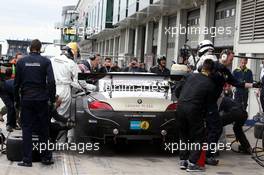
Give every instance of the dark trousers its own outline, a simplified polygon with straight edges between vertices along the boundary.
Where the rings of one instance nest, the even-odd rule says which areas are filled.
[[[179,104],[177,114],[179,118],[180,125],[179,126],[179,136],[181,143],[187,145],[189,142],[189,145],[193,143],[194,144],[200,146],[190,147],[186,147],[186,149],[182,150],[180,148],[180,159],[183,160],[188,160],[192,163],[196,163],[199,159],[201,153],[201,149],[203,144],[205,140],[205,131],[204,120],[204,116],[200,109],[196,106],[189,103],[181,103],[183,104]]]
[[[261,89],[260,98],[261,105],[262,109],[262,113],[264,110],[264,89]]]
[[[236,102],[242,105],[244,110],[246,110],[248,105],[248,91],[244,91],[242,92],[235,92],[234,99]]]
[[[49,135],[49,127],[48,106],[48,102],[46,101],[38,101],[22,100],[21,103],[21,120],[22,124],[23,144],[23,161],[27,163],[31,163],[32,161],[32,132],[36,127],[36,131],[39,137],[39,143],[47,143]],[[51,159],[51,153],[47,150],[46,150],[41,153],[41,159]]]
[[[225,97],[222,102],[226,107],[221,111],[220,110],[222,120],[223,122],[223,126],[230,125],[228,124],[233,124],[233,130],[235,134],[236,138],[240,143],[243,148],[246,149],[250,148],[250,144],[243,131],[243,127],[248,117],[248,115],[241,105],[234,103],[231,98]]]
[[[7,109],[7,121],[6,125],[9,126],[13,127],[14,129],[16,126],[16,111],[14,105],[14,100],[13,96],[11,96],[7,94],[0,94],[0,96]]]
[[[209,108],[211,109],[207,109],[208,111],[206,118],[207,139],[208,146],[209,145],[215,145],[217,144],[222,133],[223,127],[222,123],[222,119],[221,119],[218,111],[218,107],[216,103]],[[207,157],[213,157],[214,155],[215,149],[211,146],[208,147],[213,149],[211,151],[209,148],[206,154]]]

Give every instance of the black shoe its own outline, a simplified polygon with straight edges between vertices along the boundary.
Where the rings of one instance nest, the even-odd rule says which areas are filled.
[[[21,127],[17,126],[16,126],[12,129],[17,130],[21,130]]]
[[[32,163],[21,162],[17,164],[18,166],[31,167],[32,167]]]
[[[246,148],[240,145],[238,147],[238,152],[243,154],[250,155],[252,154],[252,148],[248,147],[250,148]]]
[[[220,160],[218,160],[213,157],[208,157],[210,158],[207,157],[205,162],[207,165],[211,165],[215,166],[218,165],[219,161]]]
[[[192,162],[188,162],[188,165],[186,171],[189,172],[204,172],[205,170],[205,168],[204,167],[200,167],[199,165],[191,163]]]
[[[51,165],[55,163],[50,159],[45,159],[40,162],[45,165]]]
[[[6,128],[7,131],[9,132],[13,132],[13,128],[11,126],[7,125]]]
[[[186,160],[180,160],[179,166],[180,164],[180,169],[185,170],[186,170],[188,165],[188,161]]]

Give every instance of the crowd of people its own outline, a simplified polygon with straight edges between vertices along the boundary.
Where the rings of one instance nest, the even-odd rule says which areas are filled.
[[[0,88],[1,86],[0,96],[4,103],[6,108],[7,117],[6,130],[9,132],[22,128],[23,138],[23,160],[17,165],[29,167],[32,167],[32,133],[37,132],[40,143],[47,143],[49,139],[55,141],[59,131],[63,129],[69,130],[66,138],[65,136],[65,142],[73,142],[74,130],[67,124],[72,121],[70,114],[72,87],[90,92],[95,90],[96,86],[85,81],[78,81],[78,73],[98,73],[121,72],[148,72],[166,76],[174,73],[166,67],[166,57],[162,56],[157,59],[157,65],[152,67],[147,71],[144,63],[139,63],[137,58],[131,58],[130,62],[127,67],[120,68],[117,62],[113,62],[110,57],[106,57],[101,65],[101,58],[100,54],[91,55],[88,59],[80,59],[80,52],[77,43],[70,43],[62,48],[62,54],[50,59],[43,57],[40,52],[42,46],[40,41],[36,39],[31,42],[30,51],[29,55],[24,56],[20,53],[8,64],[7,68],[1,75]],[[179,132],[181,141],[202,144],[206,142],[209,144],[217,144],[222,133],[223,127],[234,122],[234,131],[236,138],[240,143],[239,151],[247,154],[251,154],[251,147],[244,133],[242,128],[248,116],[247,111],[249,88],[261,88],[259,92],[261,98],[262,106],[264,106],[264,88],[261,87],[261,82],[253,82],[253,78],[252,71],[246,67],[247,63],[247,58],[240,59],[239,67],[235,69],[232,74],[229,68],[233,61],[234,55],[233,51],[226,49],[222,51],[218,59],[214,52],[214,47],[211,41],[205,40],[198,44],[198,59],[193,61],[187,60],[191,57],[186,50],[182,50],[184,54],[182,55],[180,64],[186,67],[187,71],[179,92],[177,88],[171,92],[177,92],[178,102],[178,107],[176,113],[180,123]],[[202,150],[186,150],[180,151],[180,168],[189,171],[203,171],[204,169],[197,164],[199,158]],[[210,165],[217,165],[219,161],[215,157],[215,153],[209,149],[206,153],[206,163]],[[52,153],[47,150],[41,154],[41,159],[43,164],[48,165],[53,164],[52,157]],[[67,127],[61,127],[51,124],[51,118],[61,121]],[[2,109],[0,113],[0,121],[4,121],[3,116],[6,110]],[[264,68],[261,76],[262,84],[264,81]],[[231,86],[236,88],[234,95]],[[191,65],[191,62],[196,64]]]
[[[128,66],[125,66],[121,68],[119,67],[117,62],[113,63],[111,58],[107,56],[104,60],[103,64],[99,64],[101,59],[100,54],[96,54],[91,56],[86,60],[81,60],[77,62],[80,69],[83,73],[99,73],[120,72],[135,72],[142,73],[146,72],[153,73],[160,75],[170,75],[170,71],[166,66],[166,57],[164,56],[157,58],[157,65],[156,65],[147,70],[145,64],[146,63],[138,62],[138,59],[134,57],[130,59]]]

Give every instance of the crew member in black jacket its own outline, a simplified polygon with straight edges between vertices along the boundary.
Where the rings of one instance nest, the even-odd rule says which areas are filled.
[[[212,77],[213,81],[214,81],[216,86],[215,93],[218,99],[220,97],[223,91],[223,88],[226,83],[238,88],[256,88],[260,86],[260,83],[247,83],[238,81],[232,74],[230,70],[229,71],[229,66],[231,66],[233,61],[234,53],[233,51],[226,49],[221,52],[220,56],[220,60],[215,64],[215,72]],[[217,144],[222,132],[223,126],[223,122],[221,117],[219,116],[218,107],[217,103],[215,102],[212,106],[211,104],[209,111],[211,111],[207,116],[207,127],[208,135],[207,137],[208,145],[215,145]],[[215,148],[211,147],[210,148],[212,149],[207,151],[206,158],[206,163],[210,165],[217,165],[219,161],[215,159],[214,152]],[[230,108],[233,106],[229,106]]]
[[[180,150],[180,169],[187,169],[188,172],[199,171],[203,171],[204,169],[198,166],[197,163],[201,153],[201,149],[203,144],[206,140],[205,127],[205,120],[206,114],[212,112],[207,109],[212,109],[210,106],[215,103],[217,99],[215,95],[215,85],[213,81],[210,77],[214,68],[214,63],[212,60],[206,59],[203,64],[201,73],[194,74],[190,74],[186,81],[184,85],[178,101],[178,108],[177,113],[179,118],[180,124],[180,139],[183,144],[187,145],[188,143],[197,145],[201,146],[199,148],[189,147],[187,146],[185,150]]]
[[[52,104],[55,102],[55,98],[56,90],[54,76],[52,66],[50,60],[40,55],[41,46],[41,42],[37,39],[31,42],[30,49],[30,54],[17,62],[17,68],[14,82],[15,96],[16,109],[21,107],[21,120],[22,124],[23,144],[23,161],[17,165],[21,166],[32,167],[32,132],[33,124],[37,121],[40,125],[38,132],[39,138],[39,142],[43,144],[47,144],[49,135],[49,131],[48,102]],[[41,153],[41,159],[43,164],[48,165],[53,163],[47,149]]]

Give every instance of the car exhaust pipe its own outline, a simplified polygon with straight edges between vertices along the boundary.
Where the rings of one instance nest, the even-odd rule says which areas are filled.
[[[114,130],[113,128],[113,134],[115,135],[113,139],[114,140],[114,144],[117,144],[117,140],[116,140],[118,133],[119,135],[119,130],[115,128]]]
[[[161,134],[163,137],[163,142],[165,142],[166,138],[165,138],[167,134],[167,131],[166,130],[163,130],[162,129]]]
[[[162,136],[166,136],[167,135],[167,131],[166,130],[162,130],[161,133]]]
[[[115,128],[114,130],[113,128],[113,133],[115,136],[119,134],[119,130]]]

